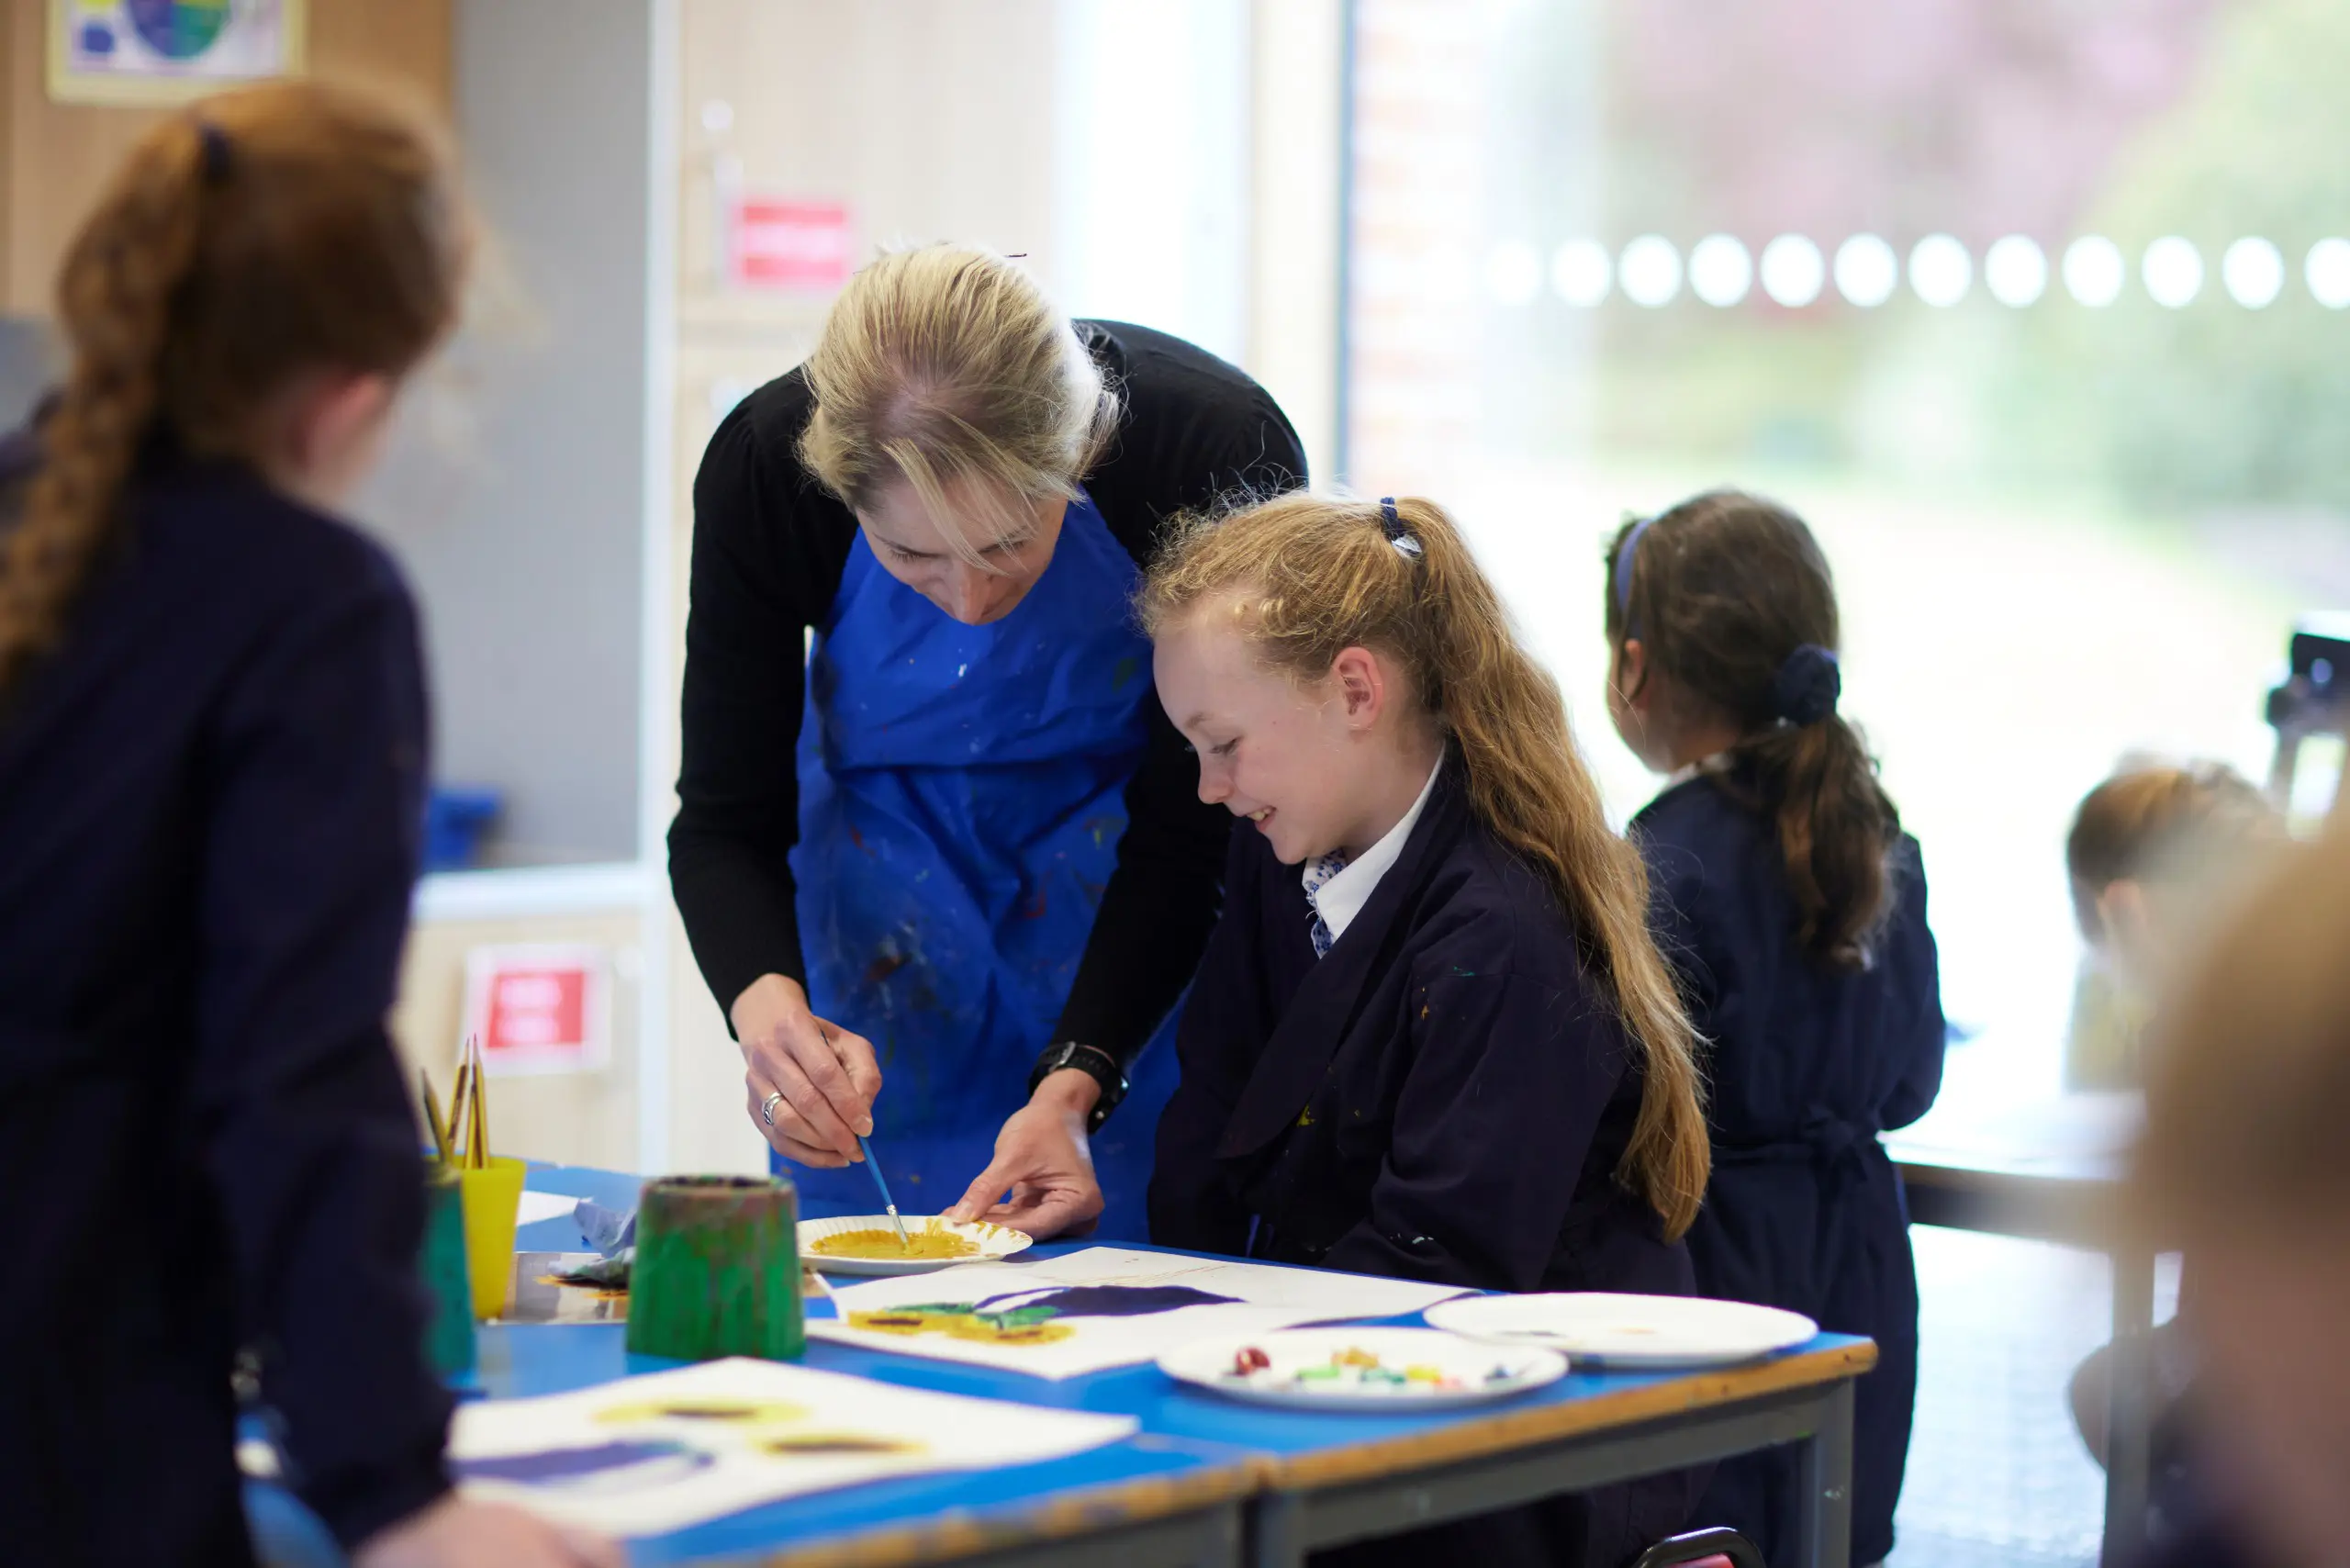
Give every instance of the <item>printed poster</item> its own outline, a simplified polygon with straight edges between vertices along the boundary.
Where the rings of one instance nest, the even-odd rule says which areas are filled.
[[[1226,1334],[1246,1335],[1306,1325],[1408,1315],[1470,1291],[1376,1277],[1111,1248],[1095,1248],[1042,1260],[962,1265],[936,1272],[834,1286],[836,1318],[808,1322],[810,1336],[877,1350],[960,1361],[1057,1379],[1149,1361],[1181,1344]]]
[[[544,1397],[466,1403],[455,1414],[450,1442],[451,1470],[466,1495],[514,1503],[555,1521],[618,1537],[663,1534],[782,1498],[915,1473],[1007,1467],[1061,1458],[1125,1439],[1139,1428],[1133,1417],[1066,1412],[902,1388],[866,1379],[738,1357]]]
[[[464,1035],[479,1040],[485,1070],[491,1078],[600,1071],[609,1065],[611,1048],[611,953],[594,944],[516,944],[472,947],[466,952]]]
[[[234,84],[300,73],[303,66],[305,0],[49,0],[49,94],[60,103],[154,105],[188,102]]]

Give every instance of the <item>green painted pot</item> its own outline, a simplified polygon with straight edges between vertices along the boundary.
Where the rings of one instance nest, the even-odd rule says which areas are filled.
[[[631,1277],[627,1348],[630,1352],[690,1361],[741,1355],[774,1360],[798,1360],[805,1350],[796,1233],[797,1193],[782,1177],[661,1177],[643,1185],[637,1216],[636,1249]]]
[[[443,1378],[471,1372],[476,1364],[475,1318],[471,1291],[462,1182],[455,1169],[428,1161],[424,1174],[427,1215],[420,1265],[431,1311],[424,1340],[428,1362]]]

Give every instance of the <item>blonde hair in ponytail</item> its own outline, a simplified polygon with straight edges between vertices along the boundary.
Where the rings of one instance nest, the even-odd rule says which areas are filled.
[[[1463,761],[1469,801],[1480,821],[1549,883],[1581,941],[1587,969],[1611,996],[1643,1065],[1642,1107],[1617,1177],[1654,1208],[1669,1238],[1679,1238],[1695,1219],[1707,1182],[1710,1159],[1691,1027],[1648,923],[1648,879],[1638,850],[1608,827],[1598,790],[1576,750],[1557,685],[1519,645],[1502,604],[1451,520],[1434,501],[1405,498],[1393,504],[1419,553],[1413,555],[1389,540],[1379,504],[1297,494],[1185,527],[1149,570],[1140,599],[1143,620],[1154,635],[1209,600],[1239,595],[1239,620],[1266,666],[1304,681],[1323,678],[1344,648],[1362,645],[1398,660]]]
[[[253,461],[264,406],[305,370],[401,375],[429,351],[454,319],[464,268],[464,226],[446,162],[427,133],[370,100],[344,90],[289,82],[216,96],[153,128],[132,150],[69,247],[57,287],[58,316],[72,359],[69,373],[38,432],[40,459],[13,525],[0,524],[0,698],[62,636],[74,599],[117,529],[122,494],[145,443],[160,430],[191,455]]]
[[[990,544],[1029,537],[1035,522],[1017,503],[1076,498],[1079,483],[1103,453],[1117,430],[1121,402],[1072,330],[1029,275],[1002,256],[975,246],[941,244],[887,252],[855,276],[833,305],[804,371],[816,406],[799,444],[802,462],[822,485],[853,510],[865,511],[893,483],[909,483],[955,552],[971,565],[993,569],[983,552]]]

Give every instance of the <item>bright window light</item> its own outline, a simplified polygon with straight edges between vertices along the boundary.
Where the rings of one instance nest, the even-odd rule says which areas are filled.
[[[1540,292],[1542,281],[1542,263],[1539,252],[1531,243],[1512,241],[1497,244],[1488,261],[1486,280],[1488,291],[1496,303],[1516,308],[1531,303]]]
[[[1747,248],[1734,237],[1718,233],[1702,238],[1692,249],[1687,271],[1692,290],[1705,303],[1718,308],[1729,308],[1742,302],[1751,287],[1753,268]]]
[[[2033,305],[2043,296],[2048,283],[2049,266],[2041,247],[2024,235],[2009,235],[1995,241],[1986,252],[1983,269],[1985,285],[1992,296],[2003,305],[2019,308]]]
[[[1670,241],[1654,234],[1636,238],[1624,248],[1619,265],[1619,283],[1626,296],[1636,304],[1652,308],[1666,305],[1678,294],[1682,280],[1682,262],[1678,252]]]
[[[2320,240],[2311,249],[2305,263],[2305,279],[2312,296],[2320,304],[2330,309],[2339,310],[2350,306],[2350,241],[2337,236]]]
[[[1800,308],[1812,303],[1819,295],[1825,283],[1825,262],[1818,246],[1810,239],[1796,234],[1782,234],[1770,241],[1760,257],[1760,278],[1765,294],[1777,304],[1789,308]]]
[[[2246,308],[2260,309],[2274,302],[2282,290],[2286,274],[2283,254],[2272,241],[2261,237],[2243,237],[2230,244],[2221,259],[2221,279],[2230,297]]]
[[[2200,254],[2191,241],[2177,236],[2165,236],[2150,243],[2141,263],[2142,276],[2150,297],[2166,308],[2180,308],[2192,302],[2201,290],[2205,271]]]
[[[1566,304],[1580,308],[1592,308],[1604,301],[1612,287],[1614,263],[1608,249],[1594,239],[1581,238],[1563,242],[1553,254],[1550,266],[1550,279],[1554,291]]]
[[[2066,290],[2077,303],[2096,309],[2111,306],[2119,297],[2126,278],[2126,263],[2117,244],[2103,236],[2086,236],[2072,242],[2065,251],[2062,269]]]
[[[1832,272],[1840,293],[1852,304],[1863,308],[1875,308],[1888,301],[1898,283],[1899,268],[1897,255],[1885,240],[1874,234],[1863,233],[1848,238],[1838,249]]]
[[[1910,285],[1920,299],[1934,308],[1950,308],[1964,299],[1972,283],[1973,263],[1964,243],[1947,234],[1932,234],[1919,241],[1910,252],[1909,264]]]

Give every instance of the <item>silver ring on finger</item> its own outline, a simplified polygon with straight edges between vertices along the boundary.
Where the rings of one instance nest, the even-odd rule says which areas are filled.
[[[769,1128],[775,1127],[774,1116],[776,1108],[785,1097],[781,1091],[777,1091],[769,1093],[761,1103],[760,1113],[763,1120]]]

